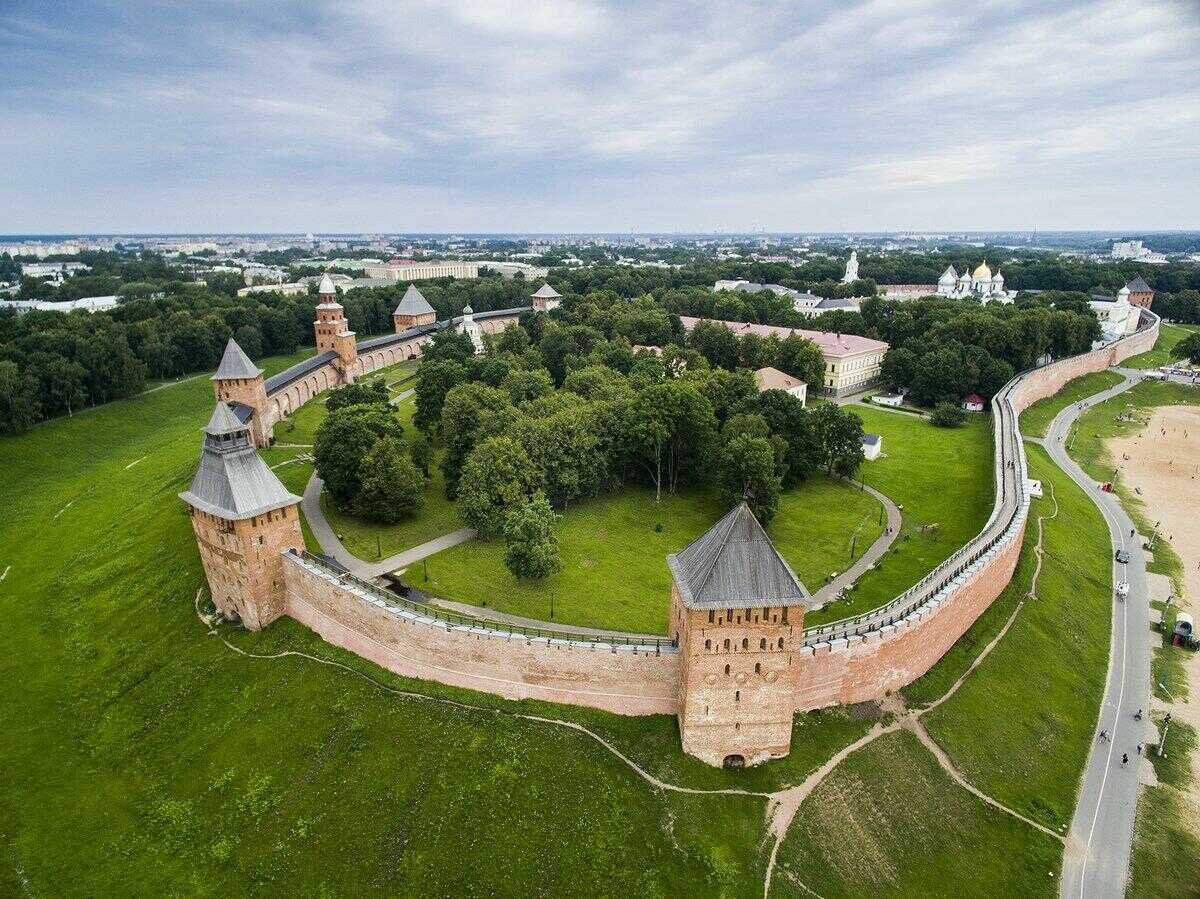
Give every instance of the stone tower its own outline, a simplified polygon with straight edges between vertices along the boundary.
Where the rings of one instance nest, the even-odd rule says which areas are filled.
[[[352,382],[357,364],[357,350],[355,333],[349,330],[343,307],[337,300],[336,289],[327,273],[322,278],[318,288],[319,303],[316,308],[317,317],[314,324],[317,354],[334,351],[338,357],[334,363],[344,384]]]
[[[217,609],[227,617],[241,620],[250,630],[257,630],[277,619],[286,609],[281,553],[291,550],[304,551],[297,507],[301,499],[287,491],[255,450],[249,426],[241,422],[225,402],[218,401],[204,433],[200,464],[189,488],[179,496],[187,503],[209,587]]]
[[[1137,277],[1124,286],[1129,290],[1129,302],[1134,305],[1149,309],[1151,307],[1154,295],[1153,288],[1140,276]]]
[[[479,324],[475,322],[473,315],[473,310],[468,304],[463,310],[461,321],[457,328],[459,332],[467,335],[471,340],[477,354],[483,351],[484,347],[482,336],[482,330]]]
[[[673,580],[671,634],[678,641],[680,656],[680,686],[678,718],[683,750],[712,765],[742,766],[786,755],[789,751],[797,683],[795,655],[801,643],[805,610],[816,606],[787,563],[780,556],[744,501],[680,553],[667,557]]]
[[[256,446],[265,447],[270,444],[272,435],[262,369],[255,366],[234,339],[230,338],[216,372],[212,377],[216,400],[227,403],[240,421],[249,425]]]
[[[436,320],[436,312],[419,290],[415,285],[409,285],[402,299],[393,314],[395,332],[400,333],[407,329],[423,325],[433,324]]]
[[[535,293],[531,295],[531,302],[532,308],[539,311],[548,312],[559,307],[561,303],[561,295],[548,284],[544,284]]]

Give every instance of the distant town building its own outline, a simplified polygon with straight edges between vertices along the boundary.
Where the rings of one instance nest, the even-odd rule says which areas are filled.
[[[561,303],[561,295],[548,284],[543,284],[535,293],[531,295],[532,305],[534,309],[539,311],[548,312],[559,307]]]
[[[236,292],[239,297],[253,294],[266,293],[279,293],[285,295],[303,294],[308,292],[308,284],[303,282],[292,282],[288,283],[268,284],[255,285],[241,288]]]
[[[19,313],[33,310],[58,312],[67,313],[75,311],[85,311],[91,313],[111,309],[120,304],[120,297],[116,295],[90,297],[67,301],[25,300],[0,300],[0,308],[13,308]]]
[[[1145,247],[1142,240],[1128,240],[1126,241],[1115,241],[1112,246],[1111,257],[1117,260],[1131,260],[1151,264],[1166,264],[1168,260],[1164,254],[1152,251]]]
[[[516,261],[496,261],[480,260],[477,264],[480,269],[485,268],[496,272],[506,279],[511,279],[520,274],[527,280],[545,279],[549,273],[549,268]]]
[[[773,367],[764,367],[755,371],[754,376],[759,392],[764,392],[770,390],[781,390],[799,399],[802,404],[806,404],[807,383]]]
[[[852,251],[850,258],[847,262],[845,272],[842,278],[842,283],[848,284],[858,280],[858,274],[859,266],[856,251]]]
[[[451,277],[465,279],[474,279],[478,277],[479,263],[472,261],[419,261],[399,259],[394,259],[382,264],[364,266],[364,275],[368,278],[389,279],[393,281],[414,281],[445,277]]]
[[[882,360],[888,348],[887,342],[855,335],[737,322],[681,316],[680,320],[685,330],[690,332],[701,321],[710,321],[723,325],[738,334],[753,333],[763,337],[774,335],[782,340],[793,334],[814,341],[821,350],[825,361],[824,383],[816,388],[825,395],[842,396],[859,392],[875,384],[879,377]]]
[[[993,301],[1005,303],[1012,302],[1016,294],[1005,290],[1003,274],[998,270],[993,274],[985,259],[970,275],[965,270],[960,276],[951,264],[940,277],[937,286],[937,295],[955,298],[974,297],[984,302]]]
[[[808,292],[799,291],[776,284],[762,284],[741,280],[719,280],[714,283],[714,292],[727,291],[754,294],[764,291],[770,291],[778,296],[791,299],[794,310],[803,316],[810,318],[832,310],[858,311],[864,297],[844,298],[824,298]]]

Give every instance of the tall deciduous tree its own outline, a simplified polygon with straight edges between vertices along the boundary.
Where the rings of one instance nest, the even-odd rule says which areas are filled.
[[[539,481],[539,473],[531,466],[524,450],[518,442],[508,437],[493,437],[482,441],[471,453],[463,467],[456,502],[459,513],[465,522],[486,537],[500,533],[509,513],[530,497]]]
[[[864,459],[862,441],[863,431],[861,419],[850,410],[844,409],[833,403],[822,403],[812,411],[812,421],[824,467],[832,474],[844,477],[852,477]]]
[[[561,569],[557,538],[554,533],[554,526],[558,517],[552,510],[548,499],[539,492],[508,514],[504,530],[506,542],[505,564],[516,577],[524,579],[541,579]]]
[[[368,405],[358,405],[345,407],[329,414],[319,427],[315,436],[313,454],[316,469],[330,495],[340,507],[349,507],[361,489],[361,468],[363,459],[380,438],[391,437],[398,441],[403,441],[403,427],[387,408]]]
[[[718,472],[718,485],[727,506],[745,499],[761,523],[766,526],[774,516],[778,508],[781,481],[776,471],[774,448],[767,439],[742,433],[727,442],[721,450]]]
[[[378,439],[362,460],[359,474],[360,488],[354,500],[355,510],[365,518],[384,523],[393,523],[413,515],[424,502],[424,478],[406,454],[403,442],[392,436]]]

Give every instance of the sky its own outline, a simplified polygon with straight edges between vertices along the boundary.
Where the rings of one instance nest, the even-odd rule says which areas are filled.
[[[1193,0],[811,0],[791,3],[553,0],[338,0],[334,2],[95,2],[0,0],[0,233],[263,232],[535,232],[1054,229],[1180,229],[1200,227],[1200,2]]]

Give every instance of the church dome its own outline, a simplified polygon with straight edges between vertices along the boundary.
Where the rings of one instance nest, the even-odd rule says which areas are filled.
[[[468,316],[473,314],[473,310],[469,305],[463,308],[463,316]]]
[[[973,278],[978,279],[991,279],[992,273],[985,260],[973,271]]]

